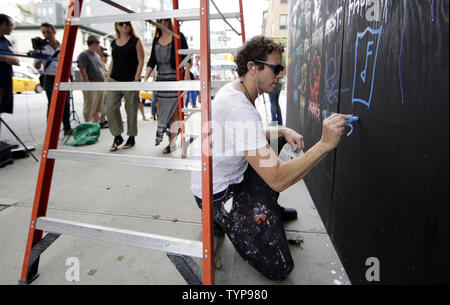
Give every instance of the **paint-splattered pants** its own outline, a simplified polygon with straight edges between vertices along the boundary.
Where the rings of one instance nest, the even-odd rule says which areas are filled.
[[[285,279],[293,269],[294,265],[286,237],[278,203],[279,193],[272,190],[256,172],[249,164],[242,183],[231,185],[224,191],[213,196],[213,218],[215,226],[219,226],[226,234],[242,258],[267,278],[280,281]],[[228,213],[223,205],[232,197],[232,206]],[[197,203],[201,209],[201,199],[195,197]]]

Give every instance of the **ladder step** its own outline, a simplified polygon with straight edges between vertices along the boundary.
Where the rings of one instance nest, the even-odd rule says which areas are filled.
[[[157,82],[61,82],[58,90],[65,91],[81,90],[84,91],[140,91],[138,90],[148,91],[200,91],[200,80],[190,80],[188,81],[179,81]],[[212,89],[219,89],[230,81],[211,81]]]
[[[195,160],[153,157],[139,156],[112,154],[64,150],[51,150],[48,151],[48,158],[62,160],[87,162],[102,163],[146,167],[193,171],[201,171],[201,163]]]
[[[200,134],[189,133],[185,133],[182,135],[186,138],[197,138],[201,136]]]
[[[39,217],[36,221],[36,229],[58,234],[63,234],[90,239],[117,243],[161,251],[168,253],[172,253],[202,258],[202,252],[203,246],[202,242],[159,235],[109,227],[82,223],[48,217]]]
[[[212,81],[211,84],[212,82],[212,86],[211,90],[212,89],[218,90],[219,89],[226,84],[232,82],[229,80],[225,80],[221,81]]]
[[[201,108],[183,108],[180,110],[184,113],[190,113],[201,112]]]
[[[130,21],[136,21],[155,20],[160,19],[175,18],[182,21],[186,17],[191,18],[195,18],[199,19],[200,15],[200,8],[194,9],[185,9],[171,10],[155,12],[135,13],[131,13],[114,15],[110,15],[90,17],[76,17],[72,18],[71,25],[83,25],[98,24],[119,22]]]
[[[240,13],[238,12],[234,12],[230,13],[223,13],[222,15],[218,14],[210,14],[210,20],[214,20],[221,19],[223,20],[224,16],[227,19],[240,19]],[[177,19],[180,21],[195,21],[200,19],[200,16],[193,16],[195,17],[185,16],[187,17],[179,18]]]
[[[200,80],[190,80],[188,81],[179,81],[157,82],[61,82],[59,90],[63,91],[80,90],[87,91],[137,91],[141,90],[162,91],[199,91],[200,87]]]
[[[231,53],[235,54],[239,50],[236,48],[224,48],[220,49],[210,49],[210,53],[212,54]],[[201,50],[197,49],[179,49],[178,53],[181,55],[188,55],[199,54]]]
[[[73,17],[71,20],[71,25],[77,26],[82,25],[100,24],[109,23],[129,21],[141,21],[163,19],[171,18],[175,18],[179,21],[191,21],[200,20],[200,11],[199,7],[194,9],[186,9],[170,10],[157,12],[135,13],[131,13],[114,15],[110,15],[90,17]],[[224,13],[225,18],[240,18],[240,13]],[[211,14],[209,19],[223,19],[223,17],[219,14]]]

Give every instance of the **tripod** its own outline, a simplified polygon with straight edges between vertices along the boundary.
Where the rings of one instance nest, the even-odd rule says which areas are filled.
[[[24,148],[27,153],[31,154],[31,156],[37,161],[35,162],[39,162],[39,161],[32,153],[27,147],[21,140],[13,131],[0,116],[0,124],[3,123],[14,136],[21,144]]]
[[[70,95],[71,105],[71,112],[70,112],[72,117],[71,118],[70,122],[74,121],[80,124],[81,122],[75,110],[74,103],[74,101],[72,91],[69,91],[68,94]]]

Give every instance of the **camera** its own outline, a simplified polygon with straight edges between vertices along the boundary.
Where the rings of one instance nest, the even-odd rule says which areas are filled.
[[[49,43],[47,39],[43,39],[40,37],[36,37],[31,39],[33,48],[35,50],[41,50]]]
[[[42,49],[49,43],[47,39],[43,39],[40,37],[35,37],[31,39],[33,50],[28,52],[27,55],[31,56],[35,56],[46,57],[48,56],[42,54]]]

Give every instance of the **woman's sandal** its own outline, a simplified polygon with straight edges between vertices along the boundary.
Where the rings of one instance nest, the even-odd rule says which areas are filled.
[[[120,136],[116,136],[114,139],[113,145],[111,146],[110,151],[111,152],[117,151],[119,146],[123,143],[124,140],[123,140],[122,136],[118,135]]]
[[[170,144],[166,146],[163,151],[162,154],[169,154],[174,151],[176,150],[176,144],[170,145]]]
[[[163,154],[167,154],[171,153],[171,149],[170,144],[169,145],[165,147],[162,153]]]
[[[126,144],[123,147],[123,149],[128,149],[132,148],[135,144],[135,140],[133,136],[132,138],[131,135],[127,140]]]

